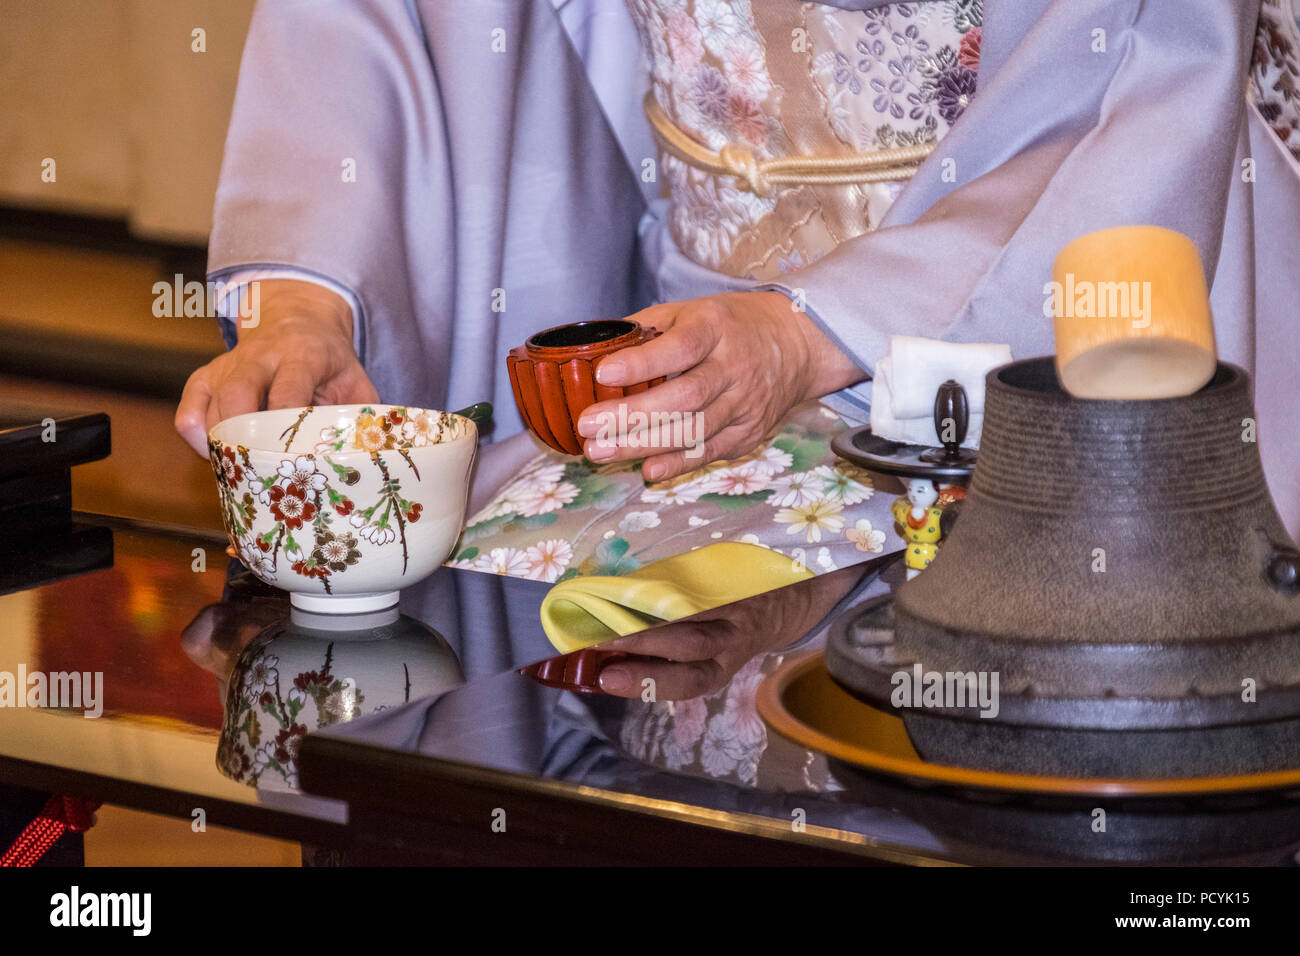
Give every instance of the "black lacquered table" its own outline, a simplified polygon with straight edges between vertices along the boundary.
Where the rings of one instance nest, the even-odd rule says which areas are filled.
[[[458,659],[463,685],[423,696],[418,673],[393,690],[364,685],[365,697],[338,720],[300,741],[294,785],[254,786],[230,769],[230,688],[246,685],[251,655],[289,611],[285,596],[258,583],[228,558],[220,535],[78,514],[73,527],[40,542],[10,543],[0,579],[0,671],[103,673],[103,715],[90,720],[76,710],[0,708],[0,783],[78,796],[189,819],[200,809],[208,822],[288,839],[352,862],[569,863],[850,863],[911,864],[1071,862],[1068,839],[1058,847],[1031,826],[989,826],[978,813],[943,822],[952,805],[901,781],[862,778],[769,731],[754,711],[754,694],[763,678],[792,655],[815,651],[830,618],[854,602],[892,587],[893,571],[881,573],[883,562],[830,576],[795,600],[772,591],[756,620],[772,622],[770,640],[718,693],[688,701],[627,700],[545,687],[515,669],[553,654],[537,615],[548,584],[447,568],[402,593],[402,613],[437,630]],[[1289,862],[1296,849],[1282,842],[1255,862]],[[1021,811],[1003,801],[1001,820],[1021,821]],[[282,684],[295,675],[278,659]],[[40,558],[24,559],[22,548],[39,548]]]

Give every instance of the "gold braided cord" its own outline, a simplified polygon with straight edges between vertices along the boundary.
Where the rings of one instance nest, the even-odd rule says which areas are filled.
[[[651,93],[646,93],[644,109],[656,141],[664,151],[693,167],[717,175],[734,176],[741,186],[761,196],[767,196],[774,185],[843,185],[905,180],[911,178],[917,168],[935,149],[933,143],[879,150],[864,154],[836,157],[781,156],[760,161],[746,145],[730,143],[717,152],[709,150],[682,131],[667,115]]]

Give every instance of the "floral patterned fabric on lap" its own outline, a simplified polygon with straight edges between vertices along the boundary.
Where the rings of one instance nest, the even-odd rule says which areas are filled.
[[[654,560],[722,540],[748,542],[776,549],[820,573],[862,561],[889,548],[902,548],[889,516],[890,493],[877,493],[872,475],[837,458],[828,445],[833,434],[846,426],[835,413],[817,402],[796,408],[775,436],[742,459],[715,463],[668,482],[647,485],[636,462],[597,466],[583,459],[542,454],[468,523],[449,565],[551,582],[579,575],[621,575]]]

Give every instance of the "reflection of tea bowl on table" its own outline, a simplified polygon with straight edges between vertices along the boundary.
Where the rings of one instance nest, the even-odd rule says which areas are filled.
[[[641,392],[664,381],[663,377],[630,386],[605,386],[595,380],[595,370],[598,360],[615,351],[645,343],[658,336],[660,332],[629,320],[598,320],[572,323],[547,329],[531,336],[524,345],[512,349],[507,357],[507,367],[514,396],[524,424],[552,449],[571,455],[582,454],[583,440],[577,433],[577,422],[583,411],[592,404]]]
[[[352,613],[396,606],[399,589],[424,579],[448,557],[462,529],[477,435],[475,422],[453,413],[379,404],[296,408],[249,413],[220,422],[209,432],[209,453],[219,486],[223,524],[243,563],[262,581],[290,592],[293,605],[313,612]]]
[[[298,788],[298,747],[305,734],[458,687],[465,679],[455,652],[438,632],[407,616],[400,616],[395,607],[384,610],[346,615],[318,614],[293,608],[285,618],[265,628],[242,651],[226,686],[223,725],[217,751],[217,767],[226,777],[266,790],[284,791]]]

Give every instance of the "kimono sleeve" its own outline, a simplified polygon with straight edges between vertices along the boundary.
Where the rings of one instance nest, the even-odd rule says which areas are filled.
[[[1016,358],[1052,352],[1052,325],[1042,310],[1054,255],[1073,238],[1099,228],[1148,223],[1184,232],[1197,244],[1209,279],[1214,276],[1245,109],[1245,77],[1258,10],[1256,3],[1213,0],[1155,3],[1138,0],[990,0],[986,5],[978,88],[968,108],[909,183],[877,230],[841,244],[827,256],[772,286],[792,297],[859,366],[870,373],[894,333],[966,342],[1008,342]]]

